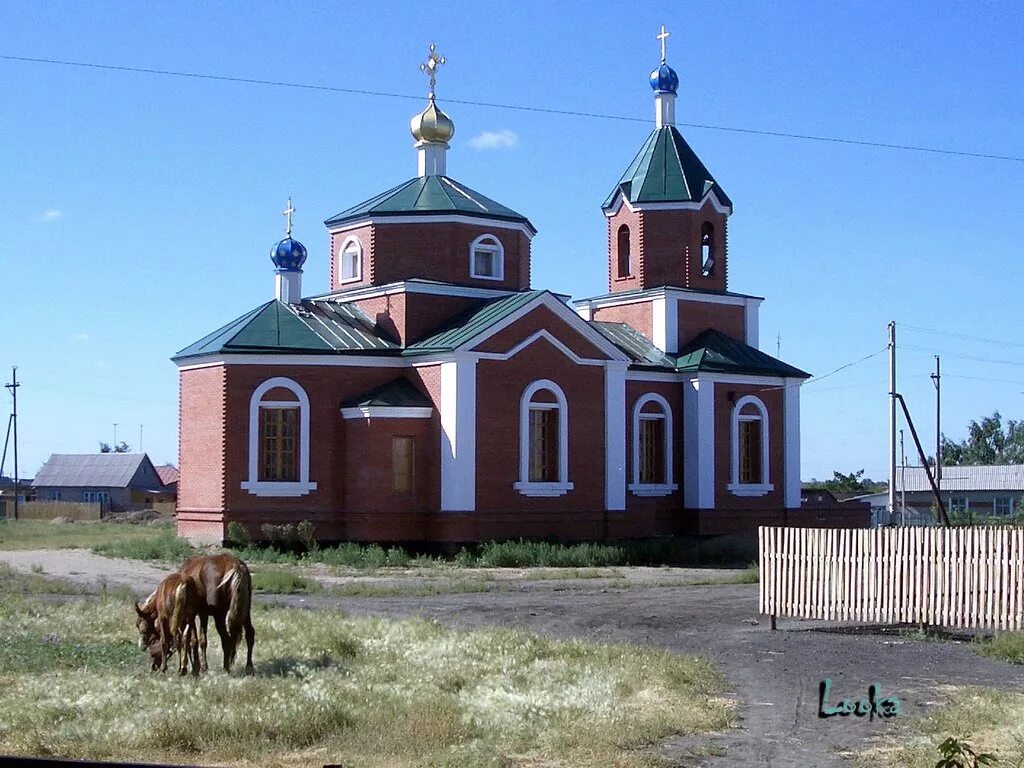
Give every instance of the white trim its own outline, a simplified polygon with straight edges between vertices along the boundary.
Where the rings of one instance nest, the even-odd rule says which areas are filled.
[[[337,275],[339,285],[358,282],[362,280],[363,268],[363,247],[360,239],[355,236],[348,236],[342,243],[338,251],[338,268]],[[348,277],[344,277],[345,257],[345,251],[351,244],[355,244],[357,250],[356,271],[355,276]]]
[[[801,468],[800,447],[801,443],[800,432],[800,389],[802,382],[798,380],[789,380],[786,384],[783,397],[784,421],[783,439],[784,443],[784,481],[785,497],[784,501],[786,508],[799,508],[801,504],[801,484],[800,480]]]
[[[667,295],[656,296],[651,303],[652,319],[652,341],[657,348],[670,354],[675,354],[678,350],[678,308],[679,302],[673,296]]]
[[[681,210],[699,211],[703,209],[709,197],[715,212],[729,217],[733,212],[732,206],[723,206],[714,193],[716,186],[708,190],[700,201],[646,203],[634,204],[627,200],[622,193],[621,187],[617,189],[610,208],[604,210],[605,217],[611,218],[616,215],[624,204],[630,212]]]
[[[441,511],[475,511],[476,493],[476,359],[467,355],[460,355],[455,361],[442,363],[440,372],[441,390],[440,397]]]
[[[284,377],[274,377],[264,381],[254,391],[250,398],[249,412],[248,459],[248,479],[241,483],[241,488],[256,496],[265,497],[296,497],[305,495],[317,488],[317,484],[309,480],[310,438],[310,406],[309,399],[304,389],[294,380]],[[259,480],[259,430],[261,399],[265,393],[279,386],[292,391],[299,400],[287,406],[299,408],[299,480],[295,482],[272,482]],[[267,407],[283,407],[284,401],[270,401]]]
[[[769,464],[770,448],[769,416],[767,408],[761,399],[753,395],[745,395],[737,400],[733,407],[730,419],[730,482],[726,487],[734,496],[762,496],[774,490],[774,486],[770,483],[770,468]],[[739,477],[739,421],[759,421],[761,426],[761,483],[741,483]],[[759,416],[743,416],[740,412],[747,405],[753,405],[759,412]]]
[[[684,392],[683,435],[684,439],[684,506],[688,508],[710,509],[715,507],[715,468],[714,383],[702,376],[685,381]]]
[[[395,357],[386,357],[340,354],[316,355],[289,355],[230,354],[226,355],[207,355],[187,358],[188,362],[177,363],[180,371],[230,365],[263,365],[279,367],[294,366],[319,366],[399,368],[429,364],[436,364],[451,359],[451,355],[426,360],[417,356],[415,364],[411,359]]]
[[[636,370],[627,370],[626,377],[627,381],[663,382],[668,383],[682,383],[687,376],[692,376],[692,373],[658,372],[652,372]]]
[[[505,353],[473,353],[478,359],[505,361],[509,359],[538,340],[543,339],[550,343],[576,364],[592,366],[605,366],[607,361],[582,358],[546,329],[542,329],[535,332],[525,339],[521,341]]]
[[[517,291],[511,290],[496,289],[440,283],[433,283],[410,279],[377,286],[360,286],[355,288],[338,290],[310,297],[310,300],[341,300],[348,302],[407,293],[463,297],[464,298],[498,298],[510,295]]]
[[[679,488],[674,482],[673,471],[673,426],[672,409],[668,401],[661,394],[650,392],[639,397],[634,405],[632,417],[633,438],[632,442],[633,454],[630,491],[638,496],[661,496],[668,495]],[[664,421],[664,434],[665,482],[656,484],[650,483],[642,483],[640,479],[640,422],[645,418],[656,418]],[[652,402],[657,403],[663,412],[659,415],[641,413],[644,406]]]
[[[666,344],[667,338],[666,315],[666,297],[662,295],[653,298],[651,302],[652,326],[652,342],[654,346],[663,351],[667,351]]]
[[[301,270],[275,270],[275,298],[280,301],[286,304],[293,304],[301,301],[301,285],[302,271]]]
[[[763,387],[769,386],[774,387],[779,387],[784,386],[787,382],[801,379],[767,376],[760,376],[744,374],[731,374],[705,373],[701,372],[700,377],[718,384],[745,385]]]
[[[504,246],[496,235],[486,233],[479,236],[472,241],[469,248],[469,274],[471,278],[500,281],[504,280],[504,267],[505,257]],[[496,264],[492,260],[492,265],[496,266],[496,274],[492,275],[477,274],[475,270],[476,264],[476,254],[477,250],[490,254],[492,258],[496,260]],[[484,242],[486,239],[493,242]]]
[[[397,225],[427,223],[425,224],[444,223],[464,223],[492,228],[509,229],[519,231],[531,238],[536,234],[535,230],[523,223],[475,216],[468,214],[435,214],[426,215],[383,216],[379,218],[368,217],[332,227],[328,225],[328,233],[335,234],[366,226],[379,226],[393,224]]]
[[[655,122],[658,129],[674,125],[675,118],[674,107],[676,98],[676,94],[668,92],[659,92],[655,92]]]
[[[520,402],[519,466],[521,479],[512,486],[523,496],[541,496],[545,497],[560,496],[573,489],[573,483],[568,480],[568,414],[567,401],[563,391],[553,380],[541,379],[533,382],[524,389]],[[559,413],[558,426],[559,431],[558,482],[530,482],[529,477],[529,415],[532,397],[539,391],[548,391],[555,397]],[[549,404],[537,403],[538,408]]]
[[[690,302],[720,304],[735,306],[744,306],[750,302],[755,302],[759,305],[765,300],[761,297],[750,296],[739,294],[725,294],[704,292],[695,290],[686,290],[667,287],[660,287],[646,290],[639,293],[619,294],[613,294],[583,299],[573,302],[574,306],[588,305],[593,309],[598,309],[648,301],[658,297],[673,297],[681,302]]]
[[[748,300],[745,304],[744,311],[745,339],[747,344],[755,349],[759,347],[759,308],[760,302],[752,301]]]
[[[605,473],[606,477],[605,506],[608,511],[620,511],[626,509],[626,445],[625,386],[627,367],[622,364],[607,364],[605,371]]]
[[[408,418],[415,419],[431,418],[434,412],[433,408],[429,407],[369,406],[354,406],[339,409],[343,419],[383,418],[390,419],[404,419]]]
[[[566,324],[612,360],[619,362],[629,362],[629,358],[616,346],[584,320],[572,309],[549,293],[545,292],[502,320],[490,326],[477,335],[465,342],[460,348],[465,349],[473,349],[527,315],[539,306],[545,306],[566,322]]]

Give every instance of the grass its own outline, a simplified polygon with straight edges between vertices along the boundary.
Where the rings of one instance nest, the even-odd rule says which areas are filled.
[[[110,546],[118,542],[136,542],[152,540],[173,533],[173,523],[163,523],[152,525],[133,525],[109,522],[71,522],[60,524],[39,520],[0,520],[0,549],[7,550],[81,548],[89,548],[97,546]]]
[[[452,594],[480,593],[489,591],[487,583],[475,580],[454,580],[436,584],[412,584],[408,586],[355,583],[333,585],[324,589],[327,595],[334,597],[419,597]],[[498,585],[493,591],[500,591],[502,586]]]
[[[759,566],[755,563],[751,563],[742,571],[719,578],[689,582],[686,585],[691,586],[724,585],[735,584],[754,584],[759,583]]]
[[[600,579],[624,579],[625,575],[620,571],[614,569],[578,568],[556,569],[538,568],[528,572],[524,578],[532,581],[555,580]]]
[[[992,638],[978,641],[971,645],[972,649],[981,655],[1015,664],[1024,664],[1024,632],[1002,633]]]
[[[110,557],[130,559],[181,562],[197,552],[187,540],[178,537],[173,528],[161,526],[161,530],[147,537],[126,539],[118,538],[93,545],[92,550],[96,553]]]
[[[252,582],[254,591],[281,594],[303,593],[307,594],[319,591],[320,585],[313,579],[306,578],[289,571],[279,570],[257,570],[252,573]]]
[[[108,597],[49,604],[29,595],[2,594],[0,602],[0,674],[5,694],[0,700],[0,753],[195,764],[319,766],[329,762],[366,768],[401,766],[463,766],[481,768],[534,766],[639,768],[658,764],[657,742],[670,737],[726,729],[733,721],[732,705],[718,697],[724,682],[707,660],[635,647],[557,641],[506,629],[449,630],[432,621],[352,618],[339,613],[265,607],[255,610],[257,675],[210,673],[196,681],[148,672],[144,655],[134,647],[135,631],[129,602]]]
[[[1024,694],[983,688],[961,688],[952,691],[950,701],[924,717],[909,719],[897,724],[898,728],[878,744],[858,755],[854,764],[861,768],[934,768],[939,757],[937,746],[948,737],[955,736],[969,742],[976,751],[995,753],[1001,766],[1018,766],[1024,764]]]
[[[52,594],[78,595],[87,593],[85,589],[68,581],[40,575],[33,568],[31,573],[24,573],[16,570],[0,562],[0,598],[11,595],[29,595]]]

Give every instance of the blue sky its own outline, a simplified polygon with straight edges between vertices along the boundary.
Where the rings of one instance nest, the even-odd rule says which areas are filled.
[[[658,26],[669,28],[668,58],[681,77],[676,121],[1024,156],[1024,85],[1018,56],[1024,16],[1020,3],[551,3],[206,3],[174,8],[135,3],[29,3],[7,5],[1,54],[289,81],[423,97],[427,83],[418,68],[432,39],[449,59],[438,78],[438,99],[457,124],[448,174],[530,217],[539,230],[533,249],[534,284],[582,297],[605,291],[605,229],[599,206],[654,124],[647,75],[659,63]],[[0,374],[19,365],[22,475],[32,475],[51,452],[92,452],[114,432],[137,448],[140,423],[144,447],[157,462],[177,461],[177,378],[172,353],[273,295],[269,247],[282,235],[284,199],[296,202],[295,233],[309,248],[303,292],[326,291],[328,280],[326,217],[416,174],[408,121],[422,101],[0,61],[0,160],[3,221]],[[761,313],[762,347],[818,376],[884,348],[889,319],[901,326],[900,382],[927,446],[934,444],[932,356],[942,353],[944,431],[960,438],[969,420],[997,410],[1020,418],[1024,396],[1024,320],[1020,313],[1024,163],[821,143],[681,126],[681,130],[734,201],[729,247],[731,290],[766,296]],[[830,476],[833,468],[883,477],[887,466],[887,361],[882,354],[803,388],[803,478]],[[652,122],[597,119],[452,104],[446,98],[620,115]],[[490,131],[506,141],[472,141]]]

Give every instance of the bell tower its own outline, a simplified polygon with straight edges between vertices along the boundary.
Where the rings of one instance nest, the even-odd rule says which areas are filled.
[[[727,291],[727,221],[732,212],[731,201],[675,126],[675,104],[679,82],[678,75],[666,62],[666,43],[669,33],[662,27],[657,39],[661,42],[661,64],[649,75],[655,103],[655,127],[602,206],[608,225],[609,291],[614,292],[670,286],[719,292]]]

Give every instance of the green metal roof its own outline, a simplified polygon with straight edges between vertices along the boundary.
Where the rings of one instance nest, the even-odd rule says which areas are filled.
[[[437,333],[408,346],[402,354],[410,355],[450,351],[457,348],[488,328],[548,291],[532,290],[512,294],[508,296],[492,300],[457,315]]]
[[[675,368],[675,360],[657,347],[637,330],[625,323],[591,321],[590,324],[610,341],[629,356],[633,364],[645,366],[655,366],[671,369]]]
[[[304,301],[294,306],[273,300],[258,307],[177,353],[172,359],[176,360],[201,355],[224,353],[297,353],[386,352],[399,349],[397,345],[376,335],[373,323],[354,305],[325,299]]]
[[[341,212],[325,221],[328,227],[368,217],[420,215],[459,214],[523,223],[535,234],[535,229],[526,217],[446,176],[424,176],[411,179],[360,204]]]
[[[680,371],[738,373],[786,377],[809,378],[811,375],[768,355],[753,347],[713,329],[708,329],[689,342],[680,352],[677,358],[676,369]]]
[[[653,131],[602,206],[605,210],[611,207],[619,190],[630,203],[680,202],[700,202],[712,188],[721,205],[731,208],[731,201],[677,129],[673,126],[667,126]]]
[[[342,402],[340,407],[432,407],[432,401],[404,376],[395,379],[364,394]]]

